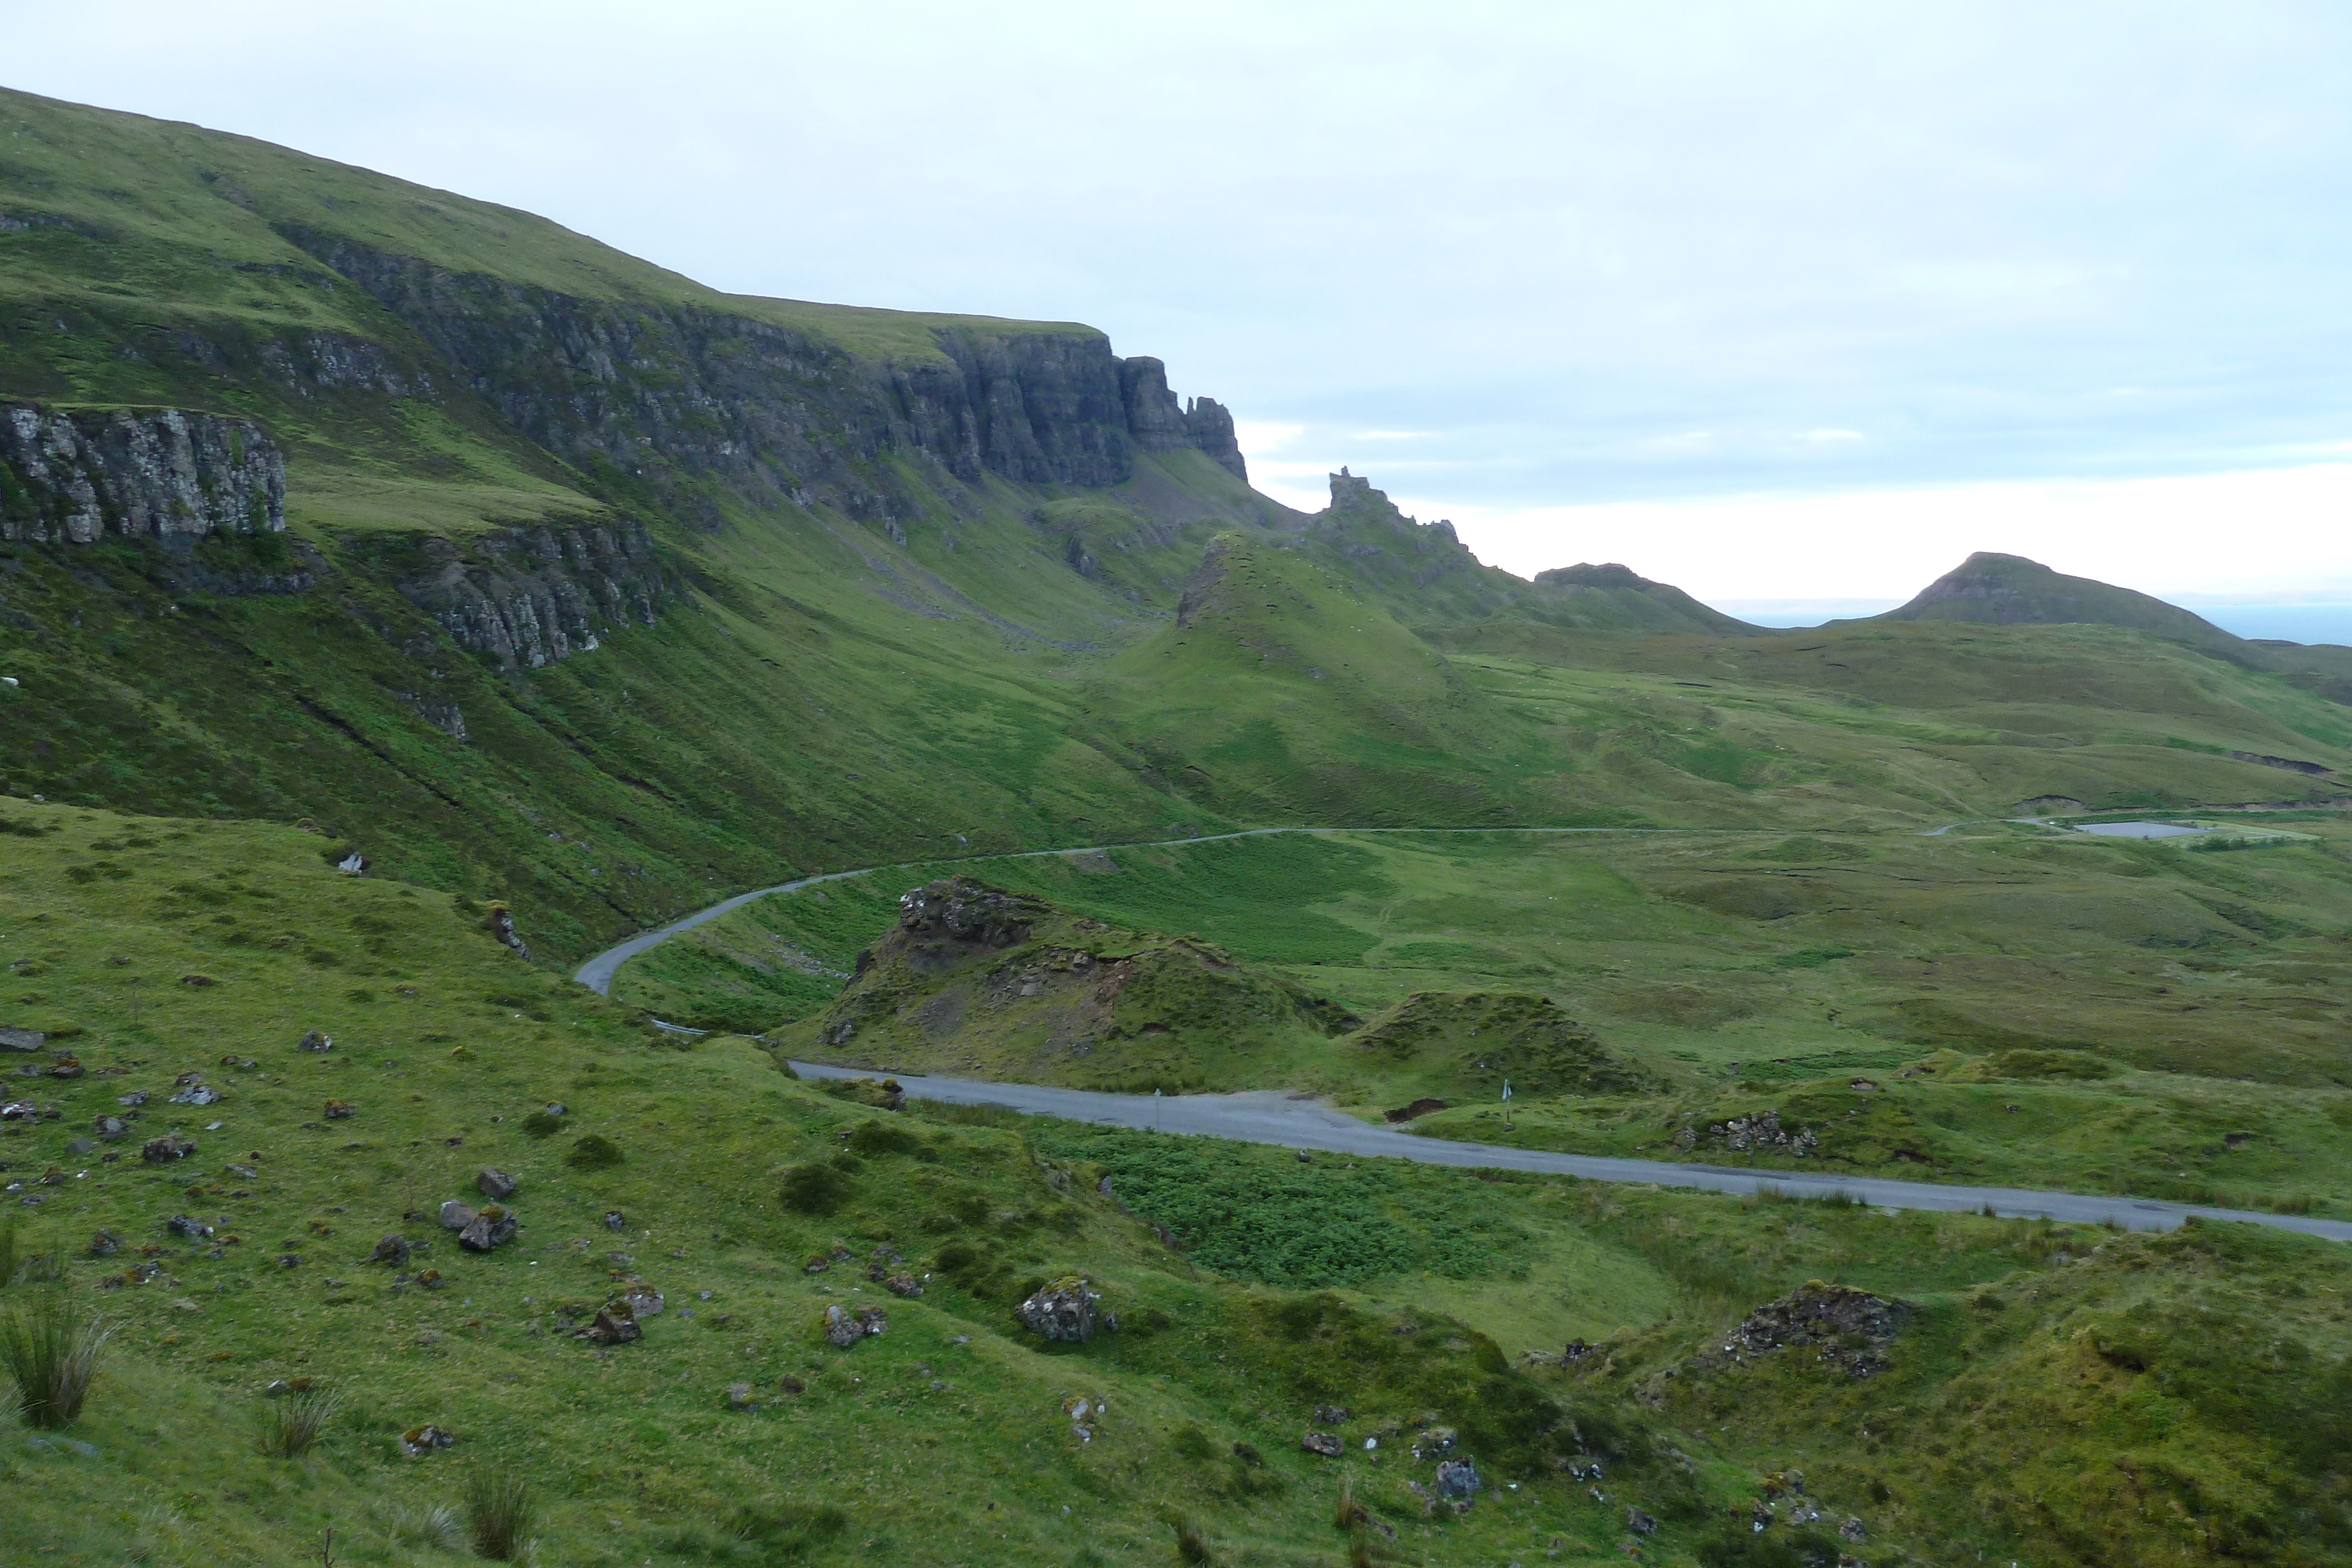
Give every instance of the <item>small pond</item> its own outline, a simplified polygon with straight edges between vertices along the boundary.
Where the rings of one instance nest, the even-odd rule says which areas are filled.
[[[2084,824],[2077,826],[2075,831],[2099,836],[2149,840],[2200,834],[2207,830],[2152,821],[2124,821]]]

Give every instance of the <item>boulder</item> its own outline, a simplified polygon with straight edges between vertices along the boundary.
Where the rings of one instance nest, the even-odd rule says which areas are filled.
[[[461,1246],[472,1251],[489,1252],[511,1240],[519,1229],[518,1222],[509,1211],[494,1204],[485,1207],[459,1231],[458,1239]]]
[[[200,1080],[187,1082],[170,1097],[171,1103],[197,1106],[205,1106],[219,1103],[224,1097],[222,1092],[205,1084]]]
[[[1333,1459],[1341,1456],[1344,1447],[1342,1441],[1336,1434],[1309,1430],[1304,1433],[1301,1439],[1301,1447],[1304,1451]]]
[[[1629,1507],[1626,1512],[1626,1524],[1629,1531],[1637,1535],[1647,1536],[1654,1534],[1659,1527],[1658,1521],[1638,1507]]]
[[[412,1458],[451,1447],[457,1440],[454,1435],[431,1423],[409,1428],[401,1435],[400,1441],[404,1454]]]
[[[212,1237],[215,1228],[194,1218],[182,1215],[172,1217],[164,1222],[164,1228],[170,1234],[191,1240]]]
[[[1439,1496],[1452,1501],[1468,1502],[1484,1485],[1471,1460],[1464,1459],[1444,1461],[1439,1465],[1436,1476],[1436,1489]]]
[[[1016,1311],[1023,1326],[1050,1341],[1081,1343],[1091,1340],[1098,1325],[1100,1298],[1081,1277],[1069,1276],[1047,1284],[1020,1304]]]
[[[151,1097],[148,1091],[134,1091],[119,1097],[118,1105],[124,1108],[135,1109],[147,1103]]]
[[[461,1231],[477,1218],[477,1211],[460,1200],[452,1199],[445,1202],[438,1211],[439,1223],[446,1228]]]
[[[912,1299],[923,1296],[925,1289],[923,1283],[910,1273],[902,1272],[893,1275],[884,1281],[885,1288],[894,1294],[905,1298]]]
[[[629,1307],[634,1316],[641,1320],[660,1315],[666,1309],[666,1297],[659,1290],[641,1282],[632,1282],[617,1293],[616,1299]]]
[[[1441,1426],[1429,1427],[1416,1437],[1411,1448],[1415,1459],[1437,1458],[1454,1453],[1457,1441],[1457,1435],[1454,1429]]]
[[[355,1113],[354,1107],[346,1102],[330,1098],[324,1103],[323,1114],[327,1120],[351,1119]]]
[[[511,1175],[494,1168],[485,1168],[478,1173],[476,1181],[478,1190],[494,1202],[503,1202],[513,1196],[519,1188],[519,1180]]]
[[[313,1052],[325,1052],[333,1050],[333,1040],[320,1030],[313,1030],[304,1035],[299,1042],[298,1049]]]
[[[120,1250],[121,1239],[109,1229],[100,1229],[94,1236],[88,1249],[89,1257],[103,1258],[113,1256]]]
[[[737,1383],[729,1385],[725,1393],[726,1407],[732,1411],[747,1412],[757,1408],[758,1402],[754,1395],[753,1385],[749,1383]]]
[[[110,1114],[100,1114],[94,1119],[91,1129],[105,1142],[117,1142],[127,1134],[129,1125],[121,1119]]]
[[[597,1344],[611,1345],[634,1342],[642,1338],[643,1332],[634,1312],[625,1302],[615,1301],[599,1310],[589,1327],[581,1332],[581,1336]]]
[[[165,1163],[188,1157],[198,1152],[198,1145],[193,1141],[173,1133],[144,1142],[142,1151],[142,1160],[148,1163]]]
[[[1314,1413],[1316,1421],[1320,1425],[1328,1427],[1337,1427],[1344,1424],[1349,1420],[1352,1413],[1349,1407],[1328,1405],[1317,1406]]]
[[[0,1051],[29,1053],[42,1051],[46,1047],[46,1035],[43,1031],[14,1027],[0,1027]]]
[[[604,1225],[608,1230],[616,1232],[625,1229],[627,1222],[624,1211],[616,1208],[608,1210],[604,1214]]]
[[[406,1265],[414,1246],[406,1238],[397,1234],[389,1234],[381,1238],[364,1262],[370,1263],[385,1263],[396,1268]]]
[[[53,1078],[64,1080],[77,1079],[85,1075],[86,1070],[77,1058],[71,1055],[66,1055],[56,1060],[45,1070],[46,1075]]]
[[[887,1328],[887,1313],[878,1308],[860,1308],[853,1312],[836,1303],[826,1307],[823,1326],[825,1338],[837,1348],[849,1349],[865,1337],[882,1334]]]

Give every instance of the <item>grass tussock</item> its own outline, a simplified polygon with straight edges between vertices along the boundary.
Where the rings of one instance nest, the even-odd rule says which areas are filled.
[[[312,1386],[262,1404],[257,1444],[259,1453],[270,1458],[297,1458],[305,1456],[320,1440],[343,1404],[340,1393],[329,1386]]]
[[[444,1504],[399,1510],[392,1518],[387,1531],[394,1543],[409,1548],[453,1553],[465,1550],[468,1543],[466,1528],[452,1510]]]
[[[536,1503],[526,1480],[513,1473],[478,1469],[469,1478],[466,1496],[468,1537],[477,1554],[501,1562],[518,1562],[526,1551],[536,1513]]]
[[[52,1300],[0,1316],[0,1361],[15,1385],[17,1409],[27,1426],[42,1429],[63,1428],[79,1418],[110,1331],[100,1318],[80,1319],[65,1301]]]

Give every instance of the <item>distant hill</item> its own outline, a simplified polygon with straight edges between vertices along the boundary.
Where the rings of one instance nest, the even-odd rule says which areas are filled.
[[[2129,628],[2219,651],[2250,654],[2249,643],[2195,614],[2148,595],[2085,578],[2065,575],[2023,557],[1980,550],[1925,589],[1908,603],[1872,619],[1883,621],[1948,621],[1991,624],[2107,624]]]

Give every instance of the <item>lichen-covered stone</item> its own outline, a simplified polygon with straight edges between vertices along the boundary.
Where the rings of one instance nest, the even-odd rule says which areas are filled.
[[[1016,1313],[1024,1326],[1049,1341],[1084,1343],[1092,1339],[1100,1322],[1100,1297],[1083,1279],[1072,1276],[1048,1283],[1021,1303]]]

